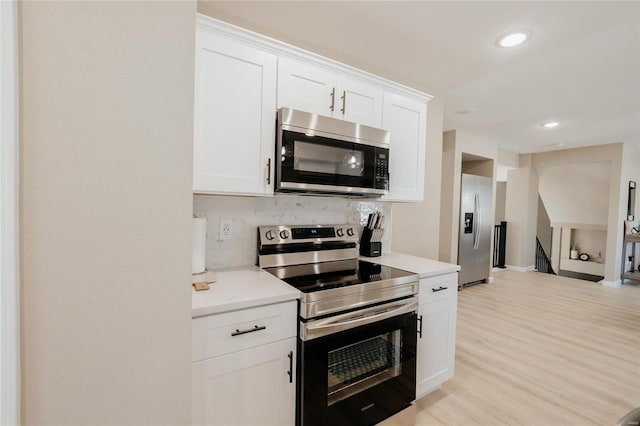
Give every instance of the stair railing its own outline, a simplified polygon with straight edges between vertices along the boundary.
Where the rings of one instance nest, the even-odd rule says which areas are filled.
[[[557,274],[553,270],[550,259],[546,254],[538,238],[536,236],[536,260],[535,258],[536,266],[536,271],[551,274]]]

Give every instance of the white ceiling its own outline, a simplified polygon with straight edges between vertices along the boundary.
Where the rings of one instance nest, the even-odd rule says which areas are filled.
[[[445,130],[461,129],[493,139],[500,147],[521,153],[528,153],[620,142],[640,143],[640,1],[567,2],[403,1],[319,1],[276,2],[270,1],[200,1],[198,11],[270,36],[443,98]],[[533,36],[521,46],[509,49],[496,47],[495,41],[502,33],[527,28]],[[543,129],[540,124],[550,120],[561,122],[556,129]],[[459,113],[472,108],[472,113]]]

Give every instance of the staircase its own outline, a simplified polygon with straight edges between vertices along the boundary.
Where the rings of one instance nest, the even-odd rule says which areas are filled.
[[[536,271],[551,274],[556,274],[553,269],[549,258],[545,252],[538,238],[536,236],[536,256],[535,261]]]

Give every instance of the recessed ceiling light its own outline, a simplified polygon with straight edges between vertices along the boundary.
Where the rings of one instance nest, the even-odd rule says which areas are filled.
[[[558,126],[560,124],[557,122],[547,122],[542,125],[542,126],[546,128],[554,128]]]
[[[498,38],[497,44],[502,47],[513,47],[521,44],[525,41],[530,37],[530,32],[526,31],[517,31],[515,32],[508,33]]]

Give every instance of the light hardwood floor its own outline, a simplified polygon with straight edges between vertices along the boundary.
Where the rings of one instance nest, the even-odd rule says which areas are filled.
[[[459,292],[455,373],[454,378],[409,408],[382,422],[382,426],[419,425],[613,425],[630,410],[640,405],[640,285],[624,285],[619,288],[608,288],[595,283],[533,272],[500,271],[495,274],[494,282],[466,288]]]

